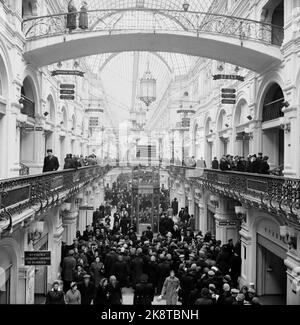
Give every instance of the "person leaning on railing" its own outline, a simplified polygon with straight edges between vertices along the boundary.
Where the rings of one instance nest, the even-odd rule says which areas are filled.
[[[243,172],[261,174],[266,174],[275,173],[272,171],[270,171],[270,167],[268,163],[269,156],[265,156],[264,157],[262,153],[258,153],[258,155],[254,154],[255,155],[248,155],[247,160],[241,156],[236,156],[234,157],[230,155],[223,155],[219,163],[216,156],[212,162],[212,169],[219,169],[222,171],[230,171]]]

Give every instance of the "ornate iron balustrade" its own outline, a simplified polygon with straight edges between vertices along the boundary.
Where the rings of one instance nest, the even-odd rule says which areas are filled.
[[[283,100],[273,103],[274,104],[264,106],[263,111],[263,121],[261,122],[265,122],[273,120],[284,116],[284,114],[282,111],[282,110],[284,99],[281,99]]]
[[[284,31],[282,27],[262,22],[243,18],[217,14],[208,12],[200,12],[160,9],[134,8],[128,8],[124,9],[87,10],[89,25],[86,29],[77,28],[71,33],[100,32],[106,32],[110,34],[123,33],[127,31],[157,33],[162,32],[177,33],[182,32],[196,36],[202,33],[218,34],[238,38],[241,40],[253,40],[269,44],[280,46],[283,40]],[[45,16],[28,18],[23,21],[23,32],[28,41],[40,38],[68,34],[67,21],[68,13],[64,13]],[[81,12],[76,12],[77,23]]]
[[[95,166],[84,167],[77,170],[67,170],[55,172],[51,172],[32,176],[26,176],[3,180],[0,181],[0,233],[3,228],[9,229],[12,224],[12,218],[15,214],[19,214],[30,208],[36,207],[37,211],[41,212],[50,207],[54,206],[60,202],[62,193],[65,193],[64,200],[73,195],[93,180],[104,176],[111,168],[108,166],[102,167],[98,165],[93,165]]]
[[[173,177],[189,183],[195,187],[201,187],[213,193],[228,197],[238,201],[246,206],[246,207],[260,209],[276,215],[280,215],[295,223],[300,223],[300,180],[296,179],[274,176],[247,173],[231,172],[199,168],[194,168],[179,166],[171,166],[167,169]]]
[[[300,180],[282,177],[246,173],[232,172],[225,172],[214,170],[205,169],[202,177],[198,179],[201,186],[207,189],[213,193],[221,194],[234,199],[246,205],[246,206],[264,210],[277,215],[281,215],[294,222],[300,223]]]

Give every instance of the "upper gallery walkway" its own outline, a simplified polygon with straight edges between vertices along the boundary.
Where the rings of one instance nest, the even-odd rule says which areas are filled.
[[[75,169],[71,169],[34,175],[24,176],[0,180],[0,232],[10,230],[16,225],[23,222],[33,214],[40,215],[46,212],[50,209],[60,204],[77,194],[85,188],[90,186],[95,182],[102,179],[112,167],[107,166],[94,165]]]
[[[25,59],[36,67],[40,67],[71,59],[105,53],[114,53],[128,51],[170,52],[208,58],[230,63],[256,72],[260,72],[270,65],[282,62],[282,55],[280,49],[283,39],[284,32],[282,27],[243,18],[223,15],[207,12],[184,11],[178,10],[137,8],[131,8],[96,10],[87,11],[89,25],[78,27],[79,23],[80,12],[72,13],[76,20],[76,25],[72,32],[67,28],[67,20],[71,19],[71,14],[65,13],[31,18],[23,20],[23,31],[26,38]]]

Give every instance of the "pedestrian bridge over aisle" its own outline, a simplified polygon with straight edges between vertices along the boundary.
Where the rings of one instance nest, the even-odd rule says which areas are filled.
[[[61,14],[31,18],[23,21],[23,30],[26,37],[25,59],[36,67],[40,67],[71,59],[105,53],[114,53],[128,51],[168,52],[186,54],[194,56],[203,57],[230,63],[259,73],[272,64],[280,63],[282,59],[280,48],[283,38],[283,28],[262,22],[236,17],[200,12],[185,12],[177,10],[146,9],[130,8],[130,9],[96,10],[88,11],[89,25],[85,30],[77,27],[70,33],[67,27],[68,14]],[[77,21],[80,13],[75,13]]]

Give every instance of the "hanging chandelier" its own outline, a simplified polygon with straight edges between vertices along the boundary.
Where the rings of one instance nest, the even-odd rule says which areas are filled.
[[[147,70],[144,74],[142,79],[140,81],[140,100],[146,104],[147,108],[156,100],[156,79],[153,77],[149,67],[149,61]]]

